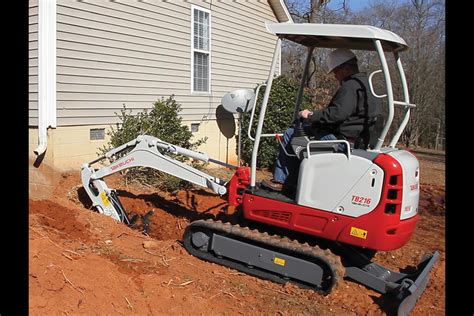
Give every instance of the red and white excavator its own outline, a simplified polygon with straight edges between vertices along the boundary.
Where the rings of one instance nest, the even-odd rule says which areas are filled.
[[[210,189],[218,195],[226,196],[229,204],[237,208],[231,221],[198,220],[188,224],[183,237],[183,244],[190,254],[202,259],[224,265],[252,275],[282,283],[289,282],[327,294],[343,278],[348,278],[393,298],[398,306],[398,315],[408,315],[425,289],[431,269],[439,257],[439,252],[427,254],[412,273],[395,272],[371,261],[375,252],[395,250],[403,246],[410,240],[418,221],[419,185],[419,164],[415,156],[407,151],[395,147],[409,119],[410,111],[415,105],[410,102],[407,84],[399,53],[408,48],[404,40],[392,32],[371,26],[359,25],[266,23],[267,30],[277,36],[273,59],[266,84],[257,87],[266,86],[255,135],[248,134],[254,142],[250,167],[234,166],[209,158],[207,154],[182,148],[148,135],[142,135],[131,141],[111,150],[101,157],[81,166],[81,175],[84,188],[97,211],[127,224],[130,220],[114,189],[108,188],[104,180],[107,176],[128,168],[139,167],[153,168]],[[301,160],[296,191],[290,194],[272,191],[260,185],[256,175],[259,144],[262,137],[274,137],[279,134],[263,134],[262,130],[282,39],[306,46],[307,50],[306,65],[297,97],[295,113],[300,109],[305,79],[307,75],[311,57],[315,48],[340,48],[375,51],[382,68],[369,75],[370,92],[379,98],[385,98],[388,109],[380,134],[371,134],[370,147],[366,149],[355,149],[345,140],[317,141],[299,132],[292,140],[294,154]],[[251,110],[251,122],[254,118],[256,98],[254,91],[241,89],[227,94],[222,98],[225,109],[241,114]],[[207,162],[217,163],[235,169],[235,174],[227,182],[174,159],[176,154]],[[403,101],[395,101],[386,53],[392,53],[403,92]],[[390,141],[384,146],[384,141],[393,121],[395,105],[404,111],[404,117]],[[376,73],[382,73],[386,93],[379,95],[375,93],[372,81]],[[98,168],[91,167],[94,163],[108,159],[108,165]],[[332,150],[340,143],[346,144],[344,153]]]

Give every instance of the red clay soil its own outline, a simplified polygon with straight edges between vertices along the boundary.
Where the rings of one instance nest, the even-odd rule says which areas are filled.
[[[173,315],[352,315],[392,315],[393,307],[376,292],[348,280],[342,280],[338,288],[325,297],[309,289],[302,289],[290,284],[283,285],[256,278],[222,266],[200,260],[188,254],[180,242],[186,225],[196,219],[213,217],[226,207],[225,200],[204,190],[180,191],[174,194],[159,192],[137,185],[124,186],[118,177],[107,178],[109,186],[115,188],[124,206],[130,214],[145,214],[152,210],[148,235],[142,233],[143,225],[131,228],[90,210],[90,204],[82,192],[79,173],[64,173],[52,199],[46,200],[29,200],[29,315],[74,314],[101,315],[108,314]],[[410,315],[445,315],[445,226],[444,185],[421,183],[420,220],[411,242],[399,250],[376,253],[375,261],[394,270],[408,266],[416,266],[424,254],[438,250],[441,255],[430,275],[430,283]]]

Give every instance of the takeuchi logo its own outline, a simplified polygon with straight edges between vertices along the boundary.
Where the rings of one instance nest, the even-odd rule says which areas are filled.
[[[128,164],[133,161],[134,161],[134,157],[131,157],[127,159],[126,160],[119,163],[115,165],[110,166],[111,170],[114,170],[118,168]]]

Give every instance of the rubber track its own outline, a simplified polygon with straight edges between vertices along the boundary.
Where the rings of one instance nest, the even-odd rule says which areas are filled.
[[[283,237],[273,235],[253,229],[239,225],[210,219],[211,220],[200,220],[193,222],[187,227],[183,238],[183,242],[186,249],[193,255],[204,260],[221,264],[258,277],[271,280],[278,283],[283,283],[290,282],[304,288],[310,288],[324,295],[328,294],[342,279],[345,273],[345,269],[341,262],[340,257],[335,255],[328,249],[322,249],[317,246],[311,246],[306,243],[302,244],[295,240]],[[250,268],[244,264],[223,257],[219,258],[208,252],[197,249],[192,245],[191,238],[192,234],[198,231],[218,233],[223,236],[230,237],[240,240],[245,240],[253,244],[264,245],[269,249],[286,253],[299,258],[311,258],[311,261],[321,262],[321,266],[325,272],[326,281],[321,285],[316,287],[312,284],[301,282],[299,280],[284,278],[281,276],[265,270],[256,267]]]

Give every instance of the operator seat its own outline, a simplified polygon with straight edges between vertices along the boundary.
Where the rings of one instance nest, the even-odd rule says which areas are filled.
[[[361,149],[365,150],[374,148],[377,142],[378,136],[380,135],[384,125],[384,114],[380,114],[375,116],[371,123],[364,128],[363,130],[355,140],[353,145],[351,143],[351,149]]]

